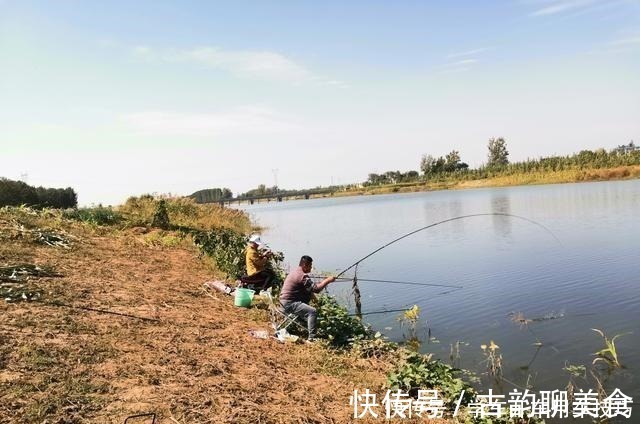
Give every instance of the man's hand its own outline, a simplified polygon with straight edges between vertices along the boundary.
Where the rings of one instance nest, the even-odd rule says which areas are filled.
[[[329,284],[335,281],[336,279],[336,277],[334,276],[330,276],[326,278],[318,284],[317,283],[318,290],[321,290]]]

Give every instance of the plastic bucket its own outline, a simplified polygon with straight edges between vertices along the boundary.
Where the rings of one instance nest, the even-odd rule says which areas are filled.
[[[235,292],[235,300],[234,302],[235,306],[248,308],[250,306],[255,292],[253,290],[241,288],[237,288]]]

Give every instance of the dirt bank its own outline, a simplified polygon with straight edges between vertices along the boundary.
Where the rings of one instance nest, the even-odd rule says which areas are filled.
[[[27,285],[44,293],[41,301],[9,303],[0,300],[0,421],[64,423],[81,422],[122,422],[130,415],[155,412],[160,422],[199,423],[307,423],[337,423],[350,421],[349,397],[354,388],[379,390],[384,380],[384,365],[375,361],[334,355],[319,346],[281,344],[273,340],[259,340],[248,336],[249,329],[268,329],[266,310],[240,309],[233,306],[230,298],[220,294],[207,295],[200,287],[213,274],[189,247],[168,248],[152,247],[143,242],[143,235],[131,230],[119,232],[66,228],[78,236],[71,249],[37,245],[27,239],[8,233],[5,225],[0,243],[0,266],[25,262],[52,266],[63,277],[32,279]],[[73,305],[107,310],[158,320],[152,321],[47,304],[53,301]]]

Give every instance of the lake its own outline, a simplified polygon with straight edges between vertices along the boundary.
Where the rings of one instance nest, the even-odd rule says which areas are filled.
[[[461,289],[359,281],[364,314],[419,305],[420,319],[416,332],[423,341],[420,349],[450,363],[453,349],[455,364],[482,375],[481,390],[497,386],[485,375],[487,366],[480,345],[495,341],[503,358],[504,390],[530,385],[535,390],[565,389],[570,376],[563,368],[568,365],[590,365],[604,342],[592,328],[602,329],[608,337],[629,332],[615,341],[620,359],[625,368],[614,371],[604,382],[609,392],[616,387],[636,399],[640,398],[637,369],[640,365],[640,188],[640,180],[627,181],[495,188],[275,202],[241,206],[265,229],[262,239],[274,249],[285,253],[285,261],[295,266],[301,254],[313,256],[315,271],[337,273],[396,237],[430,224],[461,215],[498,212],[519,215],[545,225],[554,235],[527,221],[503,216],[484,216],[452,221],[415,234],[376,253],[358,266],[358,278],[461,286]],[[366,321],[394,341],[402,341],[409,330],[398,321],[399,312],[364,315]],[[351,308],[350,282],[335,282],[328,290]],[[595,389],[592,379],[588,382],[575,378],[578,387]],[[513,313],[532,321],[524,324],[513,321]]]

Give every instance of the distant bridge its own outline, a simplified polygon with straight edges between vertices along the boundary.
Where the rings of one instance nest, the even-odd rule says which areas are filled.
[[[240,197],[216,201],[222,206],[234,203],[240,204],[245,203],[252,204],[263,201],[269,202],[273,201],[278,202],[282,202],[283,200],[300,199],[308,199],[312,196],[323,195],[333,195],[336,189],[317,189],[294,191],[285,191],[281,192],[256,196]]]

